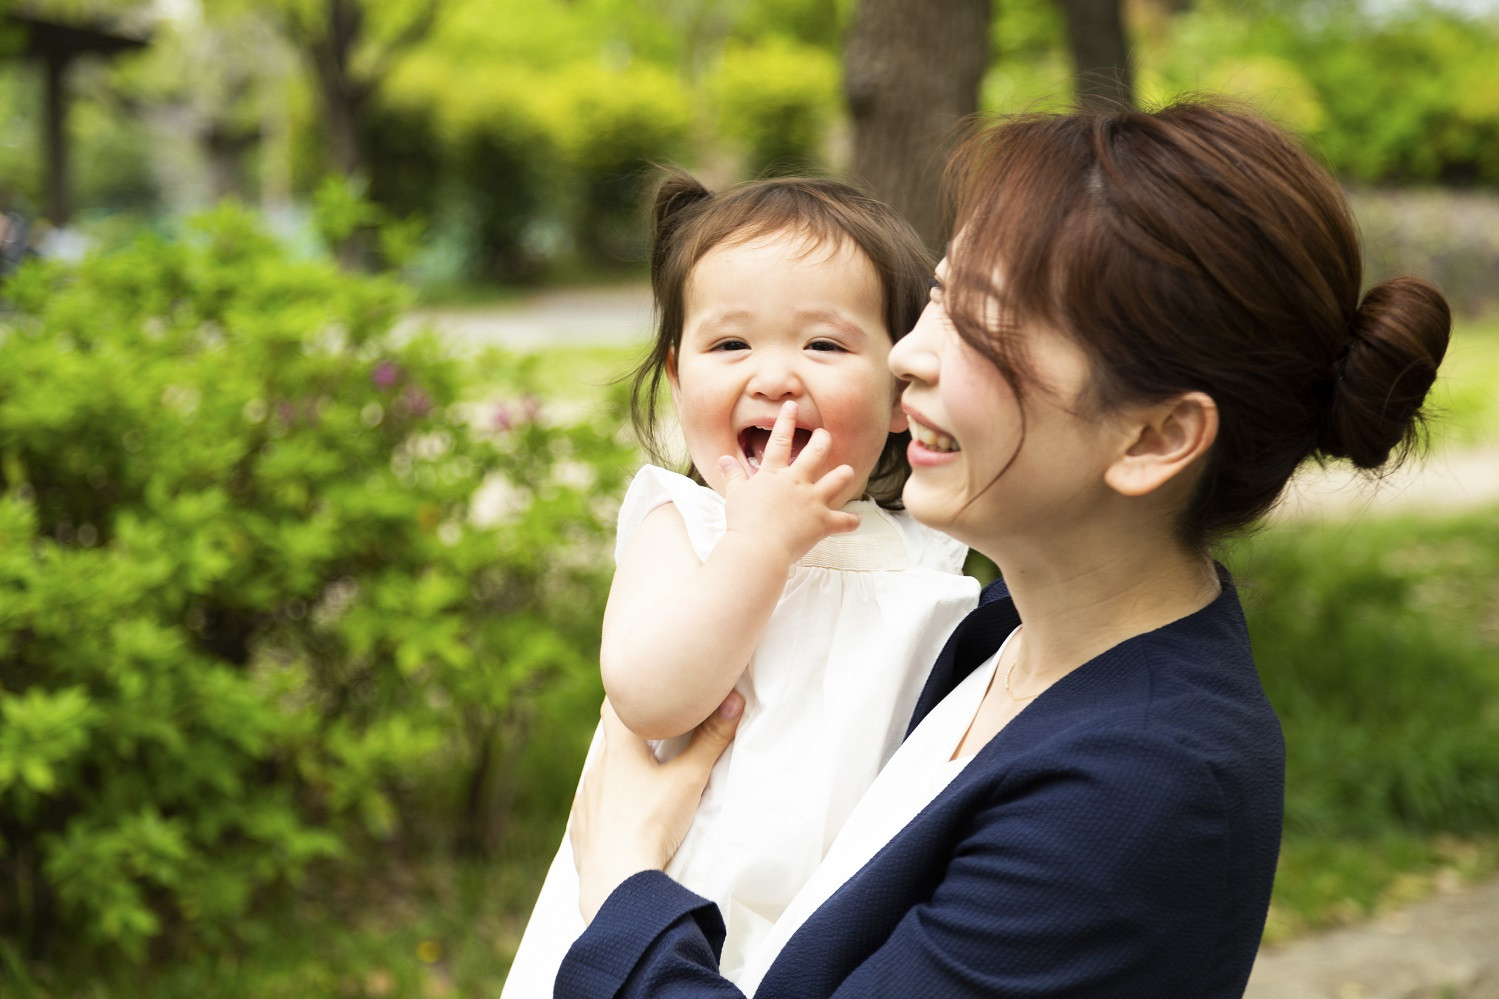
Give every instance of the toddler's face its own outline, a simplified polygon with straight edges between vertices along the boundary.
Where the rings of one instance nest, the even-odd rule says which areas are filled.
[[[893,340],[883,321],[881,285],[871,260],[851,242],[829,247],[786,232],[749,241],[716,246],[701,258],[688,276],[682,341],[668,378],[690,458],[711,488],[724,491],[716,459],[729,454],[750,470],[756,468],[780,406],[787,398],[798,402],[796,453],[816,427],[824,427],[831,436],[831,458],[825,468],[847,463],[855,470],[855,497],[862,493],[889,434],[906,428],[887,361]]]

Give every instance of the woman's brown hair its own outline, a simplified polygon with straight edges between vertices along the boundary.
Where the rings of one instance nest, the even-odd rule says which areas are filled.
[[[778,178],[750,182],[714,195],[683,170],[667,169],[657,192],[652,211],[651,274],[655,305],[655,338],[650,352],[633,373],[631,403],[635,431],[654,460],[662,460],[658,406],[660,384],[682,339],[687,282],[696,263],[714,247],[785,233],[805,239],[808,252],[853,244],[872,262],[883,294],[882,315],[892,343],[910,331],[927,301],[933,261],[915,231],[890,208],[845,183],[819,178]],[[866,493],[884,506],[897,508],[909,470],[905,452],[909,433],[890,434],[870,478]]]
[[[1005,333],[1015,323],[1037,323],[1073,338],[1093,360],[1093,385],[1084,405],[1097,412],[1199,389],[1213,398],[1220,412],[1219,431],[1179,530],[1193,546],[1250,524],[1268,510],[1297,466],[1309,457],[1345,458],[1370,471],[1402,458],[1420,441],[1422,405],[1450,337],[1450,310],[1440,291],[1416,278],[1396,278],[1361,294],[1362,264],[1355,226],[1338,184],[1288,135],[1248,110],[1192,100],[1155,111],[1020,116],[979,132],[965,142],[950,165],[948,179],[957,195],[958,250],[950,261],[949,311],[963,339],[991,360],[1021,394],[1027,381],[1021,341]],[[994,323],[995,274],[1003,277],[1000,324]]]

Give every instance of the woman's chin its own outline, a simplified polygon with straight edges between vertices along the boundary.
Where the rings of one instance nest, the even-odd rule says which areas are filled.
[[[965,504],[948,489],[941,488],[938,484],[919,481],[919,476],[913,473],[903,488],[902,501],[906,511],[915,519],[926,526],[942,531],[960,539],[958,517],[963,512]]]

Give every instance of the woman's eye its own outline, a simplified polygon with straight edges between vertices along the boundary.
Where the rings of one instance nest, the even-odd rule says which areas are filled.
[[[930,301],[939,302],[942,298],[944,290],[943,282],[935,276],[928,278],[929,294]]]

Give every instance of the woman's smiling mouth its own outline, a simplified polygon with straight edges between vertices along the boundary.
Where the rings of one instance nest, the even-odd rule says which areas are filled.
[[[918,422],[914,417],[909,417],[909,429],[913,440],[929,450],[945,453],[956,452],[962,450],[955,440],[950,436]]]

